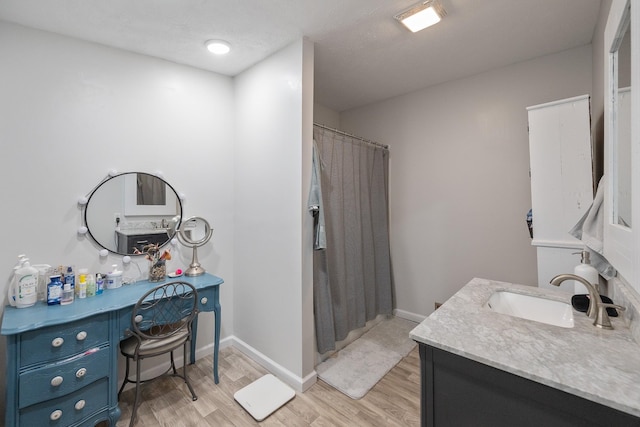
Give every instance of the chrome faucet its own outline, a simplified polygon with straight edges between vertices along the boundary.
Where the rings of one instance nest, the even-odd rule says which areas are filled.
[[[599,293],[594,285],[590,283],[582,277],[572,274],[561,274],[554,277],[550,282],[553,286],[558,286],[566,280],[575,280],[583,284],[587,288],[589,295],[589,306],[586,314],[590,319],[594,319],[594,326],[605,329],[613,329],[610,319],[607,313],[607,308],[611,307],[622,311],[626,308],[615,304],[610,304],[602,302]]]

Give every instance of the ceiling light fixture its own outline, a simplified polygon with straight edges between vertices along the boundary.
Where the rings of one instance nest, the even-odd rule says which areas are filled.
[[[212,53],[219,55],[223,55],[229,53],[231,49],[231,47],[229,43],[223,40],[210,40],[205,43],[208,50]]]
[[[438,23],[446,14],[446,12],[438,0],[427,0],[399,14],[395,15],[395,18],[411,31],[415,33],[416,32]]]

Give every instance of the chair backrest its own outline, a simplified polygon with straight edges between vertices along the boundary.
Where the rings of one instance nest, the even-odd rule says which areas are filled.
[[[194,286],[186,282],[176,281],[159,285],[150,290],[141,297],[133,309],[130,332],[143,339],[163,339],[175,334],[186,328],[191,329],[191,324],[197,313],[198,294]]]

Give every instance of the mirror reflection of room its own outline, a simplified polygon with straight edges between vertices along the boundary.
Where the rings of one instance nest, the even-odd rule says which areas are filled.
[[[154,206],[166,204],[166,194],[167,194],[165,182],[161,179],[152,175],[141,173],[137,173],[136,176],[137,181],[136,194],[137,206],[145,206],[149,205]]]
[[[174,237],[176,224],[182,214],[181,201],[173,187],[163,179],[151,174],[139,172],[131,172],[117,175],[102,182],[90,195],[85,212],[85,222],[91,237],[101,246],[111,252],[126,255],[131,255],[143,250],[146,245],[153,244],[164,245]]]
[[[615,101],[616,114],[614,123],[615,127],[614,160],[616,167],[614,171],[614,223],[624,227],[632,227],[631,186],[632,154],[631,149],[631,27],[626,19],[621,28],[621,37],[615,42],[619,44],[615,50],[614,72],[617,79],[617,89]]]

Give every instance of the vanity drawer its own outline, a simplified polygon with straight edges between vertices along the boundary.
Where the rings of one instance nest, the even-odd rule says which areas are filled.
[[[68,426],[81,421],[85,418],[108,406],[109,386],[108,378],[103,378],[67,396],[54,399],[22,409],[19,413],[19,425],[24,426]]]
[[[67,324],[51,326],[27,332],[21,335],[20,342],[21,368],[36,363],[42,363],[52,360],[63,358],[96,347],[109,340],[109,327],[108,314],[102,314]]]
[[[205,311],[209,312],[214,310],[214,303],[216,295],[219,291],[219,287],[214,287],[212,288],[202,289],[198,291],[198,310],[202,312]]]
[[[18,390],[18,406],[22,408],[32,405],[41,401],[66,395],[79,389],[99,379],[109,375],[111,347],[106,347],[89,349],[85,352],[54,364],[47,365],[22,372],[19,377]]]

